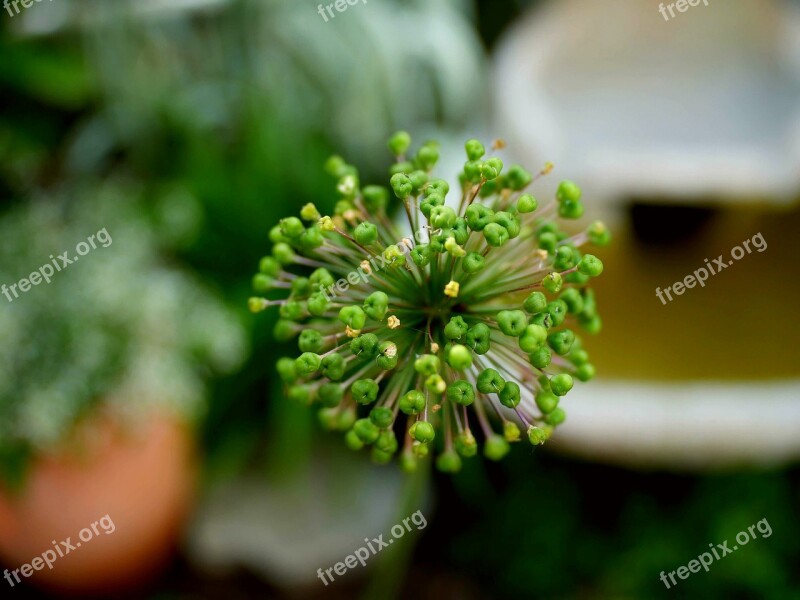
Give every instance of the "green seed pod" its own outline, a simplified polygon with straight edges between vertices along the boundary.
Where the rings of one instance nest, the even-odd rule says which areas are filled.
[[[513,215],[505,211],[495,212],[494,219],[494,223],[498,224],[504,228],[508,232],[510,239],[514,239],[519,236],[521,229],[520,221]]]
[[[581,189],[574,182],[567,180],[563,180],[559,185],[557,190],[556,197],[559,203],[566,201],[579,202],[581,198]]]
[[[461,459],[457,452],[454,450],[447,450],[438,456],[436,460],[436,468],[440,471],[446,473],[456,473],[460,471],[462,466]]]
[[[307,298],[311,290],[311,285],[309,279],[304,277],[298,277],[293,280],[291,285],[292,295],[297,298]]]
[[[462,217],[458,217],[453,227],[453,234],[457,244],[462,245],[466,243],[469,237],[469,231],[466,219]]]
[[[394,419],[392,409],[385,407],[375,407],[370,412],[369,417],[373,424],[374,424],[381,429],[385,429],[391,426]]]
[[[364,442],[360,439],[358,435],[355,431],[351,429],[345,435],[345,443],[348,448],[354,451],[361,450],[364,446]]]
[[[367,405],[376,401],[379,393],[379,386],[373,379],[359,379],[352,384],[351,389],[353,400],[359,404]]]
[[[295,365],[295,359],[284,357],[278,360],[276,364],[276,369],[283,382],[287,384],[293,384],[298,378],[297,371]]]
[[[525,169],[518,165],[513,165],[507,172],[505,179],[508,188],[515,191],[520,191],[532,182],[532,175]]]
[[[563,280],[561,275],[557,272],[550,272],[542,281],[542,287],[546,290],[551,293],[556,293],[560,291],[563,285]]]
[[[544,429],[535,426],[531,426],[527,431],[528,439],[532,445],[542,445],[546,441],[548,436]]]
[[[444,330],[445,337],[450,340],[459,340],[468,333],[469,327],[463,317],[456,315],[450,319]]]
[[[398,449],[398,444],[397,439],[393,431],[389,430],[386,430],[381,432],[375,443],[375,448],[392,456]]]
[[[446,196],[450,189],[449,183],[443,179],[432,179],[429,183],[427,187],[428,193],[436,192],[440,194],[443,198]]]
[[[296,217],[290,217],[279,220],[279,224],[282,235],[291,240],[296,240],[305,232],[305,228],[303,225],[301,220]]]
[[[312,402],[312,393],[309,387],[304,385],[297,385],[289,387],[287,395],[290,400],[299,404],[306,405],[310,405]]]
[[[412,445],[412,451],[415,456],[421,459],[427,457],[430,451],[428,446],[424,443],[418,441],[414,441]]]
[[[483,231],[485,227],[493,222],[494,212],[489,208],[481,204],[471,204],[466,211],[466,218],[469,228],[475,231]]]
[[[497,247],[503,246],[510,238],[508,230],[496,223],[492,222],[492,223],[487,224],[483,230],[484,236],[487,242],[490,246]]]
[[[503,436],[506,441],[511,442],[515,442],[519,440],[521,433],[518,426],[514,422],[510,421],[505,421],[503,425]]]
[[[563,356],[569,353],[575,340],[575,336],[571,329],[565,329],[554,332],[547,336],[547,343],[558,355]]]
[[[317,292],[310,296],[307,302],[307,311],[313,316],[322,316],[328,309],[330,305],[330,302],[326,296],[321,292]]]
[[[435,431],[433,426],[428,421],[416,421],[409,430],[409,435],[414,439],[424,444],[432,441],[435,437]]]
[[[427,184],[428,180],[428,174],[422,170],[417,169],[408,174],[409,180],[411,181],[412,187],[412,195],[418,195],[423,187]]]
[[[450,349],[447,355],[447,362],[452,368],[458,371],[463,371],[470,368],[473,363],[473,358],[471,352],[466,346],[459,344],[455,344]]]
[[[509,408],[515,408],[519,403],[521,398],[520,387],[517,383],[508,380],[499,394],[500,403]]]
[[[285,266],[293,263],[295,258],[294,250],[286,243],[281,242],[274,245],[272,251],[273,256],[281,265]]]
[[[364,356],[370,358],[377,356],[379,340],[378,340],[377,336],[371,333],[363,334],[353,339],[350,344],[350,351],[357,356]]]
[[[506,383],[500,375],[498,371],[488,368],[483,371],[477,378],[477,387],[478,391],[485,394],[498,393],[502,391]]]
[[[510,445],[502,436],[495,434],[487,438],[484,443],[484,456],[488,459],[494,461],[498,461],[505,457],[510,450]]]
[[[537,201],[532,195],[528,194],[524,194],[519,197],[517,204],[517,209],[519,212],[524,214],[533,212],[537,209],[538,205]]]
[[[383,321],[387,312],[389,304],[389,298],[387,294],[380,291],[376,291],[369,295],[365,300],[363,306],[364,313],[372,319],[379,322]]]
[[[603,271],[603,264],[601,260],[595,256],[590,254],[586,254],[581,259],[578,265],[578,272],[589,277],[595,277],[600,275]]]
[[[474,437],[470,431],[466,430],[455,437],[454,442],[454,446],[459,455],[465,458],[473,457],[477,454],[478,446]]]
[[[442,395],[446,390],[446,383],[442,377],[438,374],[434,374],[426,378],[425,383],[425,388],[432,393],[436,395]]]
[[[259,272],[272,278],[278,277],[281,270],[281,265],[278,260],[270,256],[261,257],[259,264]]]
[[[319,387],[318,398],[319,402],[324,406],[330,408],[339,406],[343,398],[344,392],[340,384],[334,383],[326,383]]]
[[[565,200],[559,204],[557,211],[560,217],[566,219],[578,219],[584,214],[584,208],[581,203],[568,200]]]
[[[551,364],[552,356],[551,350],[546,346],[541,346],[529,355],[529,360],[533,366],[539,369],[543,369],[547,367]]]
[[[357,420],[352,428],[361,441],[366,444],[371,444],[378,440],[380,433],[379,429],[369,418],[363,418]]]
[[[418,390],[411,390],[401,397],[399,403],[399,407],[402,412],[408,415],[416,415],[423,411],[426,405],[426,400],[424,395]]]
[[[369,222],[362,222],[354,229],[353,237],[357,242],[363,246],[367,246],[375,242],[378,237],[377,227],[373,224]]]
[[[298,341],[298,347],[301,352],[315,352],[317,353],[321,351],[324,345],[323,337],[320,332],[312,329],[306,329],[301,332]]]
[[[471,252],[467,254],[462,263],[462,267],[466,273],[473,274],[482,270],[485,266],[485,258],[477,252]]]
[[[340,381],[343,377],[345,373],[346,367],[344,359],[339,353],[334,353],[326,356],[322,359],[321,366],[321,371],[322,375],[327,377],[333,381]]]
[[[535,315],[530,319],[530,324],[535,324],[540,325],[548,329],[552,328],[554,325],[552,316],[547,312],[543,312]]]
[[[533,352],[546,342],[547,338],[547,329],[540,325],[532,324],[526,327],[519,339],[519,345],[523,352],[529,354]]]
[[[273,336],[275,340],[282,343],[287,342],[294,338],[297,333],[294,323],[285,319],[279,319],[275,324],[273,331]]]
[[[564,422],[566,418],[565,412],[560,408],[556,408],[556,409],[547,415],[546,414],[545,420],[548,424],[554,427]]]
[[[566,303],[561,300],[555,300],[547,304],[546,312],[550,315],[554,327],[560,326],[564,321],[568,313],[568,309]]]
[[[382,186],[372,185],[363,187],[362,192],[362,196],[364,204],[368,211],[375,213],[384,210],[388,202],[388,189]]]
[[[283,303],[279,309],[279,313],[282,318],[287,320],[296,322],[301,320],[305,315],[306,310],[305,309],[304,303],[290,299]]]
[[[404,200],[410,196],[414,187],[409,176],[403,173],[395,173],[390,180],[390,184],[394,192],[395,196],[402,200]]]
[[[425,144],[418,150],[415,161],[418,167],[427,171],[430,171],[436,164],[439,159],[439,149],[437,144],[429,142]]]
[[[432,227],[439,228],[451,228],[455,225],[457,217],[456,213],[451,207],[445,206],[435,206],[431,211],[430,219]]]
[[[422,267],[426,266],[430,263],[432,254],[431,248],[426,244],[418,244],[410,251],[411,258],[415,265]]]
[[[570,314],[577,314],[582,312],[583,308],[583,298],[578,290],[574,288],[569,288],[560,294],[560,299],[567,305],[567,309]]]
[[[262,273],[257,273],[259,274],[254,275],[251,281],[252,287],[253,290],[258,293],[264,293],[270,290],[272,286],[273,278],[270,277]]]
[[[405,131],[397,131],[388,139],[388,147],[394,156],[401,156],[405,154],[410,146],[411,142],[411,138],[409,133]]]
[[[357,418],[356,411],[353,409],[344,410],[334,409],[322,409],[325,410],[334,410],[335,418],[335,423],[337,431],[346,431],[351,428],[352,428]]]
[[[601,247],[606,246],[611,242],[611,233],[603,222],[599,221],[595,221],[587,228],[587,234],[590,242],[593,244]]]
[[[405,255],[397,245],[390,245],[383,251],[383,256],[389,267],[396,268],[403,266],[405,263]]]
[[[456,380],[447,387],[446,397],[451,402],[465,406],[471,405],[475,399],[475,391],[473,386],[468,382],[464,380]]]
[[[535,400],[538,407],[543,414],[547,414],[553,411],[557,406],[559,401],[559,397],[547,389],[539,389],[535,395]]]
[[[395,343],[386,341],[379,344],[378,349],[378,354],[376,361],[379,367],[385,370],[389,370],[393,369],[397,366],[398,362],[397,347]]]
[[[486,354],[490,348],[490,339],[491,333],[489,327],[483,323],[478,323],[469,328],[467,334],[466,345],[473,350],[476,354],[481,355]]]
[[[297,373],[301,376],[309,375],[317,371],[321,365],[321,359],[319,355],[311,352],[303,352],[295,361],[295,366]]]
[[[465,148],[468,160],[474,161],[478,160],[485,155],[485,149],[483,145],[479,140],[475,139],[469,139],[465,144]]]
[[[425,354],[416,359],[415,364],[414,364],[416,372],[422,375],[427,376],[435,374],[439,372],[441,368],[441,361],[437,356],[430,354]]]
[[[528,324],[528,319],[524,312],[520,310],[502,310],[497,315],[497,322],[500,329],[505,335],[513,337],[518,337],[522,335]]]
[[[339,319],[341,322],[355,330],[361,330],[364,326],[366,322],[366,315],[362,308],[355,306],[347,306],[340,309],[339,315]]]
[[[542,292],[536,291],[528,295],[522,307],[530,314],[535,314],[544,311],[547,305],[547,298]]]
[[[569,374],[564,373],[554,376],[550,381],[551,391],[557,396],[564,396],[571,390],[574,384],[573,379]]]
[[[579,365],[575,372],[575,376],[579,381],[586,382],[590,380],[594,377],[595,373],[595,367],[590,363],[585,363],[580,365]]]

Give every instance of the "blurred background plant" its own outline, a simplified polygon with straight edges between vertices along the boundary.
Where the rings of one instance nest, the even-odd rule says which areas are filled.
[[[380,596],[493,597],[651,597],[661,590],[658,572],[684,564],[713,542],[719,542],[766,516],[776,533],[739,551],[717,567],[682,584],[691,595],[788,598],[798,586],[800,471],[780,464],[756,471],[738,468],[702,475],[661,473],[584,463],[546,453],[515,452],[503,465],[472,465],[456,478],[434,478],[431,497],[416,493],[410,510],[400,507],[403,482],[391,468],[378,474],[342,449],[337,435],[312,444],[309,412],[283,400],[270,365],[287,350],[270,342],[271,320],[245,316],[250,279],[272,223],[311,200],[327,213],[335,197],[321,165],[333,149],[362,166],[365,181],[383,180],[383,140],[394,130],[407,127],[416,138],[434,137],[457,144],[468,137],[488,138],[505,133],[492,128],[488,53],[528,9],[544,3],[532,0],[381,0],[350,10],[325,24],[313,3],[294,0],[140,0],[136,1],[62,0],[35,4],[16,17],[0,19],[0,103],[0,208],[4,222],[26,222],[36,236],[13,233],[2,244],[3,281],[8,283],[40,266],[56,246],[61,253],[105,225],[115,242],[9,305],[0,297],[1,341],[30,332],[6,325],[14,310],[31,311],[51,293],[78,307],[61,312],[59,321],[79,348],[109,347],[99,363],[82,350],[64,358],[61,374],[79,365],[109,365],[126,355],[137,336],[118,337],[102,322],[88,320],[78,302],[93,290],[77,283],[117,259],[141,275],[156,272],[167,295],[149,319],[190,310],[178,320],[193,330],[170,354],[195,376],[201,363],[187,348],[188,340],[209,341],[210,326],[174,293],[188,287],[200,303],[215,307],[223,291],[229,314],[247,326],[250,357],[227,377],[213,379],[199,431],[206,484],[183,558],[153,589],[153,595],[243,597],[267,593],[353,597],[364,584],[355,574],[323,590],[315,570],[342,559],[367,536],[386,531],[400,516],[422,507],[430,523],[412,549],[385,552],[395,566],[368,572],[384,582]],[[31,423],[42,441],[93,401],[84,388],[107,386],[97,377],[74,393],[54,380],[49,382],[72,408]],[[51,214],[69,217],[56,236],[42,226]],[[104,290],[103,298],[117,298],[133,281],[114,273],[120,289]],[[47,330],[17,344],[39,353]],[[601,292],[608,305],[629,286],[617,284]],[[234,351],[205,346],[234,367]],[[142,316],[144,306],[126,307],[115,318]],[[645,353],[612,353],[627,363]],[[23,380],[0,381],[1,388],[16,390]],[[555,173],[570,177],[568,157]],[[10,342],[0,352],[18,359]],[[603,439],[615,440],[614,427],[607,427]],[[135,229],[141,239],[122,242]],[[18,463],[4,457],[5,470]]]

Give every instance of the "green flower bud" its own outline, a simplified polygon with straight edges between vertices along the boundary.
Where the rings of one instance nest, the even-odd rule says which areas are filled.
[[[586,382],[592,379],[595,375],[595,367],[590,363],[586,363],[579,365],[575,372],[575,376],[579,381]]]
[[[567,304],[561,300],[556,300],[551,302],[547,306],[546,311],[550,316],[552,318],[553,326],[556,327],[560,326],[564,321],[568,313]]]
[[[302,331],[298,339],[298,346],[301,352],[320,352],[325,344],[322,336],[317,330],[307,329]]]
[[[471,252],[466,255],[462,263],[462,266],[465,272],[472,274],[481,271],[485,266],[485,258],[477,252]]]
[[[473,386],[468,382],[464,380],[456,380],[447,387],[446,396],[448,400],[456,404],[467,406],[471,405],[475,399],[475,391]]]
[[[573,181],[565,180],[559,184],[556,196],[559,203],[566,201],[579,202],[581,198],[581,189]]]
[[[484,236],[489,245],[495,247],[501,247],[510,239],[509,232],[502,226],[496,223],[488,223],[483,230]]]
[[[351,429],[345,435],[345,443],[348,448],[354,451],[361,450],[364,446],[364,442],[360,439],[358,435],[355,431]]]
[[[296,372],[301,376],[309,375],[317,371],[321,365],[321,359],[319,355],[311,352],[303,352],[295,361]]]
[[[287,342],[294,338],[297,332],[293,323],[285,319],[279,319],[275,324],[273,331],[273,337],[279,342]]]
[[[313,203],[308,203],[303,206],[301,210],[300,215],[303,220],[311,222],[319,220],[322,216],[319,212],[316,207]]]
[[[519,345],[523,352],[530,354],[540,347],[547,339],[547,329],[540,325],[532,324],[526,327],[519,339]]]
[[[446,389],[446,383],[442,377],[438,374],[434,374],[427,377],[425,381],[425,388],[435,395],[441,395],[445,393]]]
[[[393,164],[389,170],[390,175],[394,175],[399,173],[409,175],[415,170],[414,164],[410,161],[404,161]]]
[[[430,219],[433,209],[436,207],[444,205],[445,201],[444,195],[442,193],[433,191],[427,197],[420,202],[420,210],[426,218]]]
[[[264,256],[259,263],[259,272],[273,278],[277,277],[281,270],[281,265],[278,260],[270,256]]]
[[[309,279],[304,277],[297,277],[292,281],[291,288],[292,292],[292,296],[299,298],[307,298],[311,290],[311,285]]]
[[[456,221],[453,227],[453,235],[455,239],[457,244],[462,245],[466,243],[469,237],[470,232],[469,231],[466,219],[462,217],[457,217]]]
[[[445,243],[444,246],[448,253],[452,256],[458,258],[462,257],[466,255],[466,251],[462,247],[458,245],[454,237],[449,237]]]
[[[299,240],[299,246],[301,250],[310,251],[320,247],[324,244],[324,239],[321,228],[319,226],[315,225],[306,230]]]
[[[276,368],[279,375],[283,382],[287,384],[293,384],[298,378],[297,371],[295,365],[295,359],[284,357],[278,360],[276,364]]]
[[[440,194],[444,198],[450,190],[450,187],[447,181],[443,179],[434,179],[429,182],[427,189],[429,193],[436,192]]]
[[[344,376],[346,369],[346,365],[343,357],[337,353],[326,355],[322,360],[321,365],[321,371],[322,375],[327,377],[333,381],[340,381]]]
[[[306,405],[311,404],[312,400],[311,390],[306,386],[300,385],[297,385],[289,387],[287,395],[290,400],[299,404]]]
[[[424,395],[418,390],[411,390],[401,397],[399,403],[399,407],[402,412],[408,415],[416,415],[423,411],[426,405],[426,400]]]
[[[412,184],[412,194],[417,195],[421,190],[428,182],[428,176],[426,172],[421,170],[415,170],[407,174]]]
[[[545,389],[539,389],[535,395],[535,400],[538,407],[543,414],[547,414],[553,411],[557,406],[559,401],[559,397],[549,390]]]
[[[305,228],[302,223],[301,220],[296,217],[290,217],[279,220],[279,225],[281,229],[281,233],[286,237],[293,240],[298,238],[305,232]]]
[[[560,298],[567,306],[568,313],[575,314],[582,312],[583,308],[583,298],[578,290],[574,288],[569,288],[560,294]]]
[[[522,190],[532,182],[532,175],[525,169],[518,165],[514,165],[509,168],[505,177],[505,182],[509,189],[516,191]]]
[[[400,456],[400,467],[403,472],[407,474],[411,474],[417,471],[418,464],[418,460],[416,456],[413,452],[409,451],[404,451]]]
[[[524,194],[519,197],[517,204],[517,209],[519,212],[524,214],[533,212],[537,209],[538,205],[537,201],[532,195],[528,194]]]
[[[522,307],[530,314],[535,314],[544,311],[547,305],[547,298],[542,292],[536,291],[528,295]]]
[[[578,338],[573,346],[569,354],[568,359],[576,366],[580,366],[584,364],[588,363],[590,358],[588,353],[583,349],[577,347]]]
[[[551,391],[557,396],[565,396],[572,388],[574,383],[572,378],[569,374],[564,373],[554,376],[550,381]]]
[[[547,440],[547,436],[546,432],[541,428],[532,426],[527,430],[528,439],[532,445],[542,445]]]
[[[514,239],[519,236],[521,229],[520,221],[516,217],[505,211],[500,211],[495,213],[493,219],[495,223],[503,227],[508,232],[510,239]]]
[[[353,339],[350,344],[350,351],[357,356],[363,355],[370,358],[377,356],[379,340],[378,340],[377,336],[371,333],[363,334]]]
[[[397,245],[390,245],[383,251],[383,256],[389,266],[396,268],[405,264],[405,254],[401,251]]]
[[[510,421],[505,421],[503,425],[503,436],[506,441],[511,442],[515,442],[519,440],[521,433],[518,426],[514,422]]]
[[[486,439],[484,445],[484,456],[488,459],[494,461],[499,461],[507,455],[510,450],[510,445],[502,436],[495,434]]]
[[[542,281],[542,287],[546,290],[551,293],[556,293],[562,289],[563,283],[562,276],[557,272],[550,272]]]
[[[254,275],[251,282],[253,290],[258,293],[264,293],[270,290],[272,286],[272,278],[262,273],[257,273],[259,274]]]
[[[467,346],[473,350],[476,354],[481,355],[486,354],[490,348],[490,335],[491,335],[489,327],[483,323],[478,323],[468,329],[467,338]]]
[[[447,362],[452,368],[458,371],[463,371],[470,368],[473,363],[473,358],[471,353],[466,346],[460,344],[456,344],[451,347],[447,356]]]
[[[253,313],[258,313],[263,311],[269,306],[267,302],[264,298],[256,297],[250,297],[248,300],[248,309]]]
[[[410,196],[413,189],[413,185],[411,179],[405,173],[395,173],[390,180],[390,184],[395,194],[399,199],[404,200]]]
[[[381,432],[375,443],[375,448],[392,456],[398,449],[398,444],[397,439],[393,431],[389,430]]]
[[[460,471],[462,466],[461,459],[457,452],[454,450],[447,450],[438,456],[436,460],[436,468],[440,471],[446,473],[456,473]]]
[[[385,429],[391,426],[394,419],[392,409],[385,407],[375,407],[370,412],[369,418],[378,428]]]
[[[509,408],[515,408],[519,403],[521,398],[520,387],[517,383],[508,380],[499,394],[500,403]]]
[[[550,365],[552,358],[552,354],[550,350],[547,346],[541,346],[529,355],[529,360],[533,366],[539,369],[544,369]]]
[[[587,254],[582,257],[578,265],[578,272],[589,277],[595,277],[600,275],[603,271],[603,264],[600,259],[593,255]]]
[[[497,322],[500,329],[506,336],[518,337],[522,335],[528,324],[528,319],[524,312],[520,310],[502,310],[497,315]]]
[[[445,206],[435,206],[431,211],[430,219],[432,227],[439,228],[451,228],[455,225],[457,217],[456,213],[451,207]]]
[[[380,291],[376,291],[369,295],[365,300],[363,305],[363,309],[367,316],[376,321],[382,322],[383,321],[388,310],[389,303],[389,299],[388,295]]]
[[[326,296],[321,292],[317,292],[310,296],[307,302],[307,311],[313,316],[321,316],[327,311],[330,305],[330,302]]]
[[[362,442],[366,444],[371,444],[378,440],[380,433],[379,429],[369,418],[363,418],[357,420],[353,426],[353,430]]]
[[[421,459],[427,457],[429,453],[429,447],[424,443],[417,441],[412,444],[412,451],[415,456]]]
[[[339,319],[341,322],[355,330],[361,330],[364,326],[366,322],[366,315],[362,308],[355,306],[347,306],[340,309],[339,315]]]
[[[274,245],[272,251],[273,257],[282,265],[287,265],[292,264],[295,258],[295,254],[291,247],[286,243],[281,242]]]
[[[466,211],[466,218],[468,226],[475,231],[483,231],[485,227],[493,222],[494,211],[482,204],[471,204]]]
[[[386,341],[379,344],[378,349],[378,355],[376,361],[379,367],[385,370],[390,370],[395,368],[398,362],[397,347],[395,343]]]
[[[352,399],[359,404],[367,405],[376,401],[379,393],[379,386],[373,379],[359,379],[352,384],[351,389]]]
[[[468,333],[469,327],[463,317],[456,315],[450,319],[444,330],[445,337],[450,340],[459,340]]]
[[[338,155],[331,155],[324,164],[324,169],[326,173],[333,177],[339,177],[344,174],[348,166],[344,159]]]
[[[459,455],[465,458],[469,458],[474,456],[477,454],[478,446],[474,437],[470,431],[466,430],[455,437],[454,442],[454,446]]]
[[[323,406],[330,408],[339,406],[343,398],[344,392],[340,384],[335,383],[327,383],[320,386],[318,394],[318,399]]]
[[[582,203],[565,200],[558,205],[558,213],[561,218],[568,219],[578,219],[583,215],[584,209]]]
[[[333,410],[335,417],[335,428],[339,431],[346,431],[353,427],[357,417],[355,410],[351,409],[347,410],[331,409],[322,409],[325,410]]]
[[[305,315],[305,307],[303,303],[289,299],[280,306],[279,313],[282,319],[285,319],[289,321],[300,321]]]
[[[556,408],[556,409],[547,415],[546,414],[545,420],[548,424],[554,427],[564,422],[566,418],[565,412],[560,408]]]
[[[326,430],[332,431],[337,429],[342,430],[339,428],[338,409],[329,409],[325,408],[320,410],[319,410],[317,414],[320,425]]]
[[[498,393],[502,391],[506,383],[500,375],[498,371],[488,368],[483,371],[477,378],[477,387],[478,391],[485,394]]]
[[[575,340],[575,335],[569,328],[551,333],[547,338],[548,345],[559,355],[563,356],[569,353]]]
[[[591,224],[587,230],[587,233],[590,243],[601,247],[606,246],[611,242],[611,233],[603,222],[599,221],[596,221]]]
[[[540,325],[548,329],[553,328],[553,319],[551,315],[547,312],[543,312],[535,315],[530,319],[530,324],[535,324]]]
[[[439,372],[441,367],[440,359],[436,356],[431,354],[425,354],[416,359],[414,366],[417,373],[427,376],[435,374]]]
[[[409,430],[409,435],[414,439],[424,444],[432,441],[435,437],[435,431],[433,426],[428,421],[416,421]]]
[[[475,139],[469,139],[465,144],[466,153],[469,160],[474,161],[478,160],[485,155],[485,149],[483,145],[479,140]]]
[[[280,225],[275,225],[270,229],[269,236],[270,241],[274,244],[283,243],[287,242],[288,240],[281,232]]]
[[[405,154],[410,146],[411,142],[411,138],[409,133],[405,131],[398,131],[391,136],[388,142],[388,147],[394,156],[400,156]]]
[[[362,190],[362,195],[364,204],[368,211],[373,212],[379,212],[385,209],[388,202],[388,189],[384,187],[375,185],[364,186]]]
[[[418,150],[416,157],[416,164],[422,169],[429,171],[434,167],[439,159],[439,147],[434,143],[427,143]]]
[[[591,334],[595,334],[599,333],[602,328],[602,322],[599,316],[595,315],[591,317],[587,317],[582,313],[578,318],[579,323],[584,330]]]
[[[353,236],[356,241],[363,246],[367,246],[375,242],[378,237],[377,227],[373,224],[369,222],[362,222],[354,230]]]
[[[538,244],[541,249],[551,254],[555,252],[558,241],[557,237],[554,233],[550,232],[544,232],[539,234],[538,239]]]
[[[418,244],[412,249],[410,254],[413,262],[418,266],[422,267],[426,266],[430,263],[432,254],[431,249],[428,244]]]

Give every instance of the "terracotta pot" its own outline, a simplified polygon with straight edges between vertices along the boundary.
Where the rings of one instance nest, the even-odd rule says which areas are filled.
[[[87,424],[62,454],[38,458],[20,494],[0,491],[0,556],[7,567],[13,586],[35,585],[59,593],[74,595],[107,594],[132,590],[148,582],[169,564],[176,546],[176,541],[193,496],[196,468],[195,451],[189,429],[170,419],[154,417],[123,429],[107,417]],[[26,578],[21,570],[18,574],[22,583],[17,583],[13,572],[50,550],[49,557],[57,554],[56,545],[64,555],[51,560],[52,569],[36,560],[40,568]],[[69,537],[73,549],[67,550],[65,543]],[[0,586],[10,586],[8,579],[2,579]]]

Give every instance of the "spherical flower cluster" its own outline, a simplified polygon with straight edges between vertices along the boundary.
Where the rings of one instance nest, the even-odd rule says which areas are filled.
[[[527,190],[533,182],[553,169],[549,163],[536,176],[517,165],[507,169],[476,140],[466,142],[467,160],[459,176],[460,188],[455,196],[446,181],[431,176],[439,157],[439,145],[430,141],[409,156],[410,136],[400,131],[388,141],[396,160],[390,170],[390,186],[361,185],[357,169],[334,155],[325,168],[336,179],[339,198],[332,216],[322,215],[312,203],[303,207],[298,217],[287,217],[271,230],[272,252],[261,260],[253,285],[261,295],[277,288],[289,291],[285,299],[250,298],[253,313],[278,306],[280,314],[274,333],[278,342],[296,339],[300,356],[281,358],[276,366],[290,399],[319,406],[319,417],[324,427],[344,432],[346,444],[354,450],[369,445],[374,462],[386,463],[399,451],[403,468],[413,471],[421,458],[436,452],[436,467],[445,472],[458,472],[463,459],[476,455],[481,444],[485,458],[499,460],[523,437],[536,446],[544,443],[566,416],[560,402],[577,381],[589,381],[595,372],[575,327],[595,334],[601,327],[593,293],[584,284],[604,270],[599,258],[579,251],[582,244],[607,245],[611,235],[600,221],[573,235],[563,232],[556,219],[578,219],[583,213],[580,188],[569,180],[561,183],[553,200],[541,204]],[[401,233],[386,213],[391,193],[403,204],[411,232]]]

